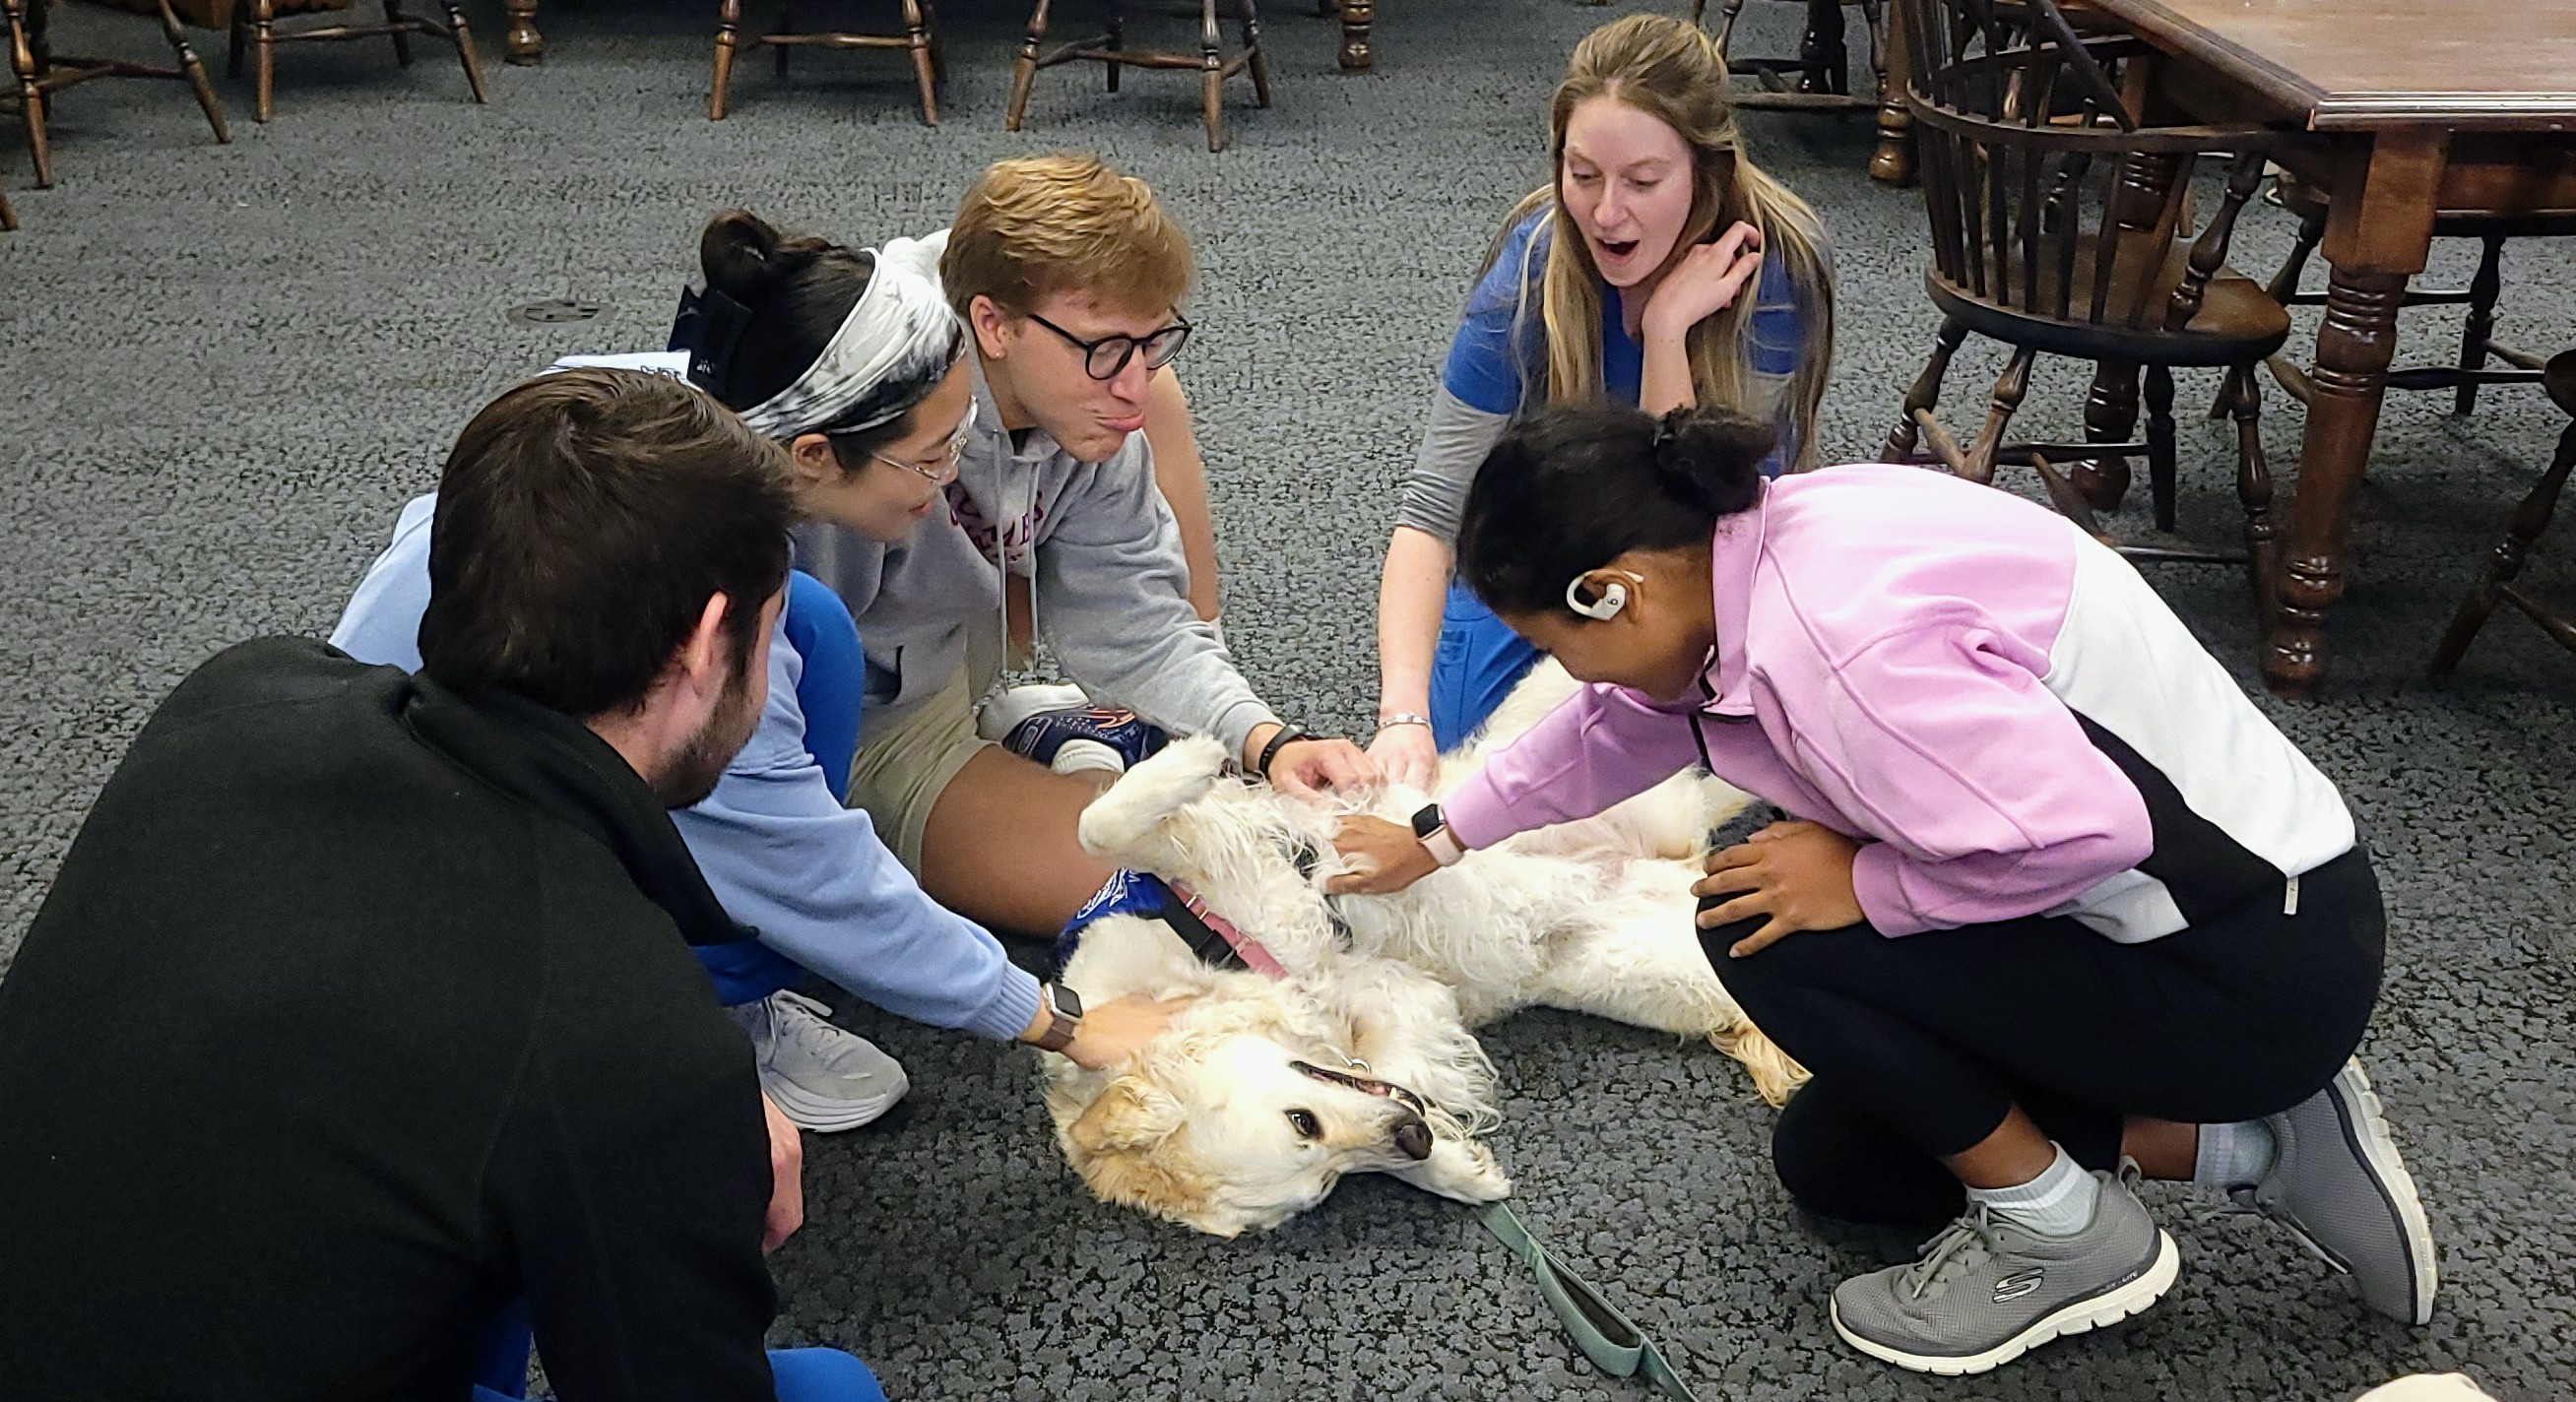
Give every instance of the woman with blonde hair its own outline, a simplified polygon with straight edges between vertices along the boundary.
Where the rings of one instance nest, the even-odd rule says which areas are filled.
[[[1633,15],[1597,29],[1578,45],[1550,107],[1551,182],[1517,204],[1490,248],[1447,358],[1385,561],[1379,602],[1380,708],[1371,754],[1391,777],[1425,785],[1438,755],[1472,735],[1539,656],[1451,578],[1458,518],[1479,465],[1512,420],[1544,406],[1614,400],[1657,413],[1697,405],[1728,407],[1773,422],[1780,442],[1764,473],[1814,465],[1814,423],[1830,361],[1834,317],[1827,240],[1814,210],[1747,156],[1725,86],[1725,61],[1707,34],[1671,16]]]

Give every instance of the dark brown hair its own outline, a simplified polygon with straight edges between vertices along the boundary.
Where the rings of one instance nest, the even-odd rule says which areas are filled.
[[[543,377],[511,388],[474,417],[451,450],[440,481],[429,562],[432,594],[418,633],[424,675],[463,694],[501,687],[580,719],[638,708],[695,629],[711,595],[726,597],[725,634],[737,668],[752,658],[764,604],[783,586],[790,561],[788,530],[794,519],[785,452],[699,390],[669,377],[640,371],[581,369]]]

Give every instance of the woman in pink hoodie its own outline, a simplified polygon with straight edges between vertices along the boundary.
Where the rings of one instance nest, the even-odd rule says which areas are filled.
[[[1773,1160],[1791,1194],[1824,1215],[1891,1221],[1953,1220],[1914,1263],[1845,1281],[1831,1302],[1835,1329],[1862,1352],[1923,1372],[1983,1372],[2043,1342],[2143,1311],[2175,1280],[2177,1251],[2131,1192],[2138,1174],[2212,1184],[2291,1226],[2390,1316],[2426,1323],[2436,1282],[2426,1217],[2358,1064],[2351,1059],[2377,997],[2385,924],[2376,880],[2339,792],[2261,713],[2125,560],[2063,519],[2008,494],[1914,467],[1860,464],[1763,481],[1769,429],[1718,410],[1644,413],[1614,406],[1548,410],[1506,434],[1476,476],[1459,532],[1459,576],[1514,630],[1589,684],[1412,825],[1354,820],[1342,836],[1350,890],[1389,891],[1512,833],[1594,814],[1694,764],[1771,803],[1787,816],[1708,859],[1699,935],[1741,1006],[1815,1075],[1777,1122]]]

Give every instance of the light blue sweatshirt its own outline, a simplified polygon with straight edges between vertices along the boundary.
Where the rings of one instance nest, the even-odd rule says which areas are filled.
[[[934,903],[877,837],[867,813],[841,806],[805,745],[805,724],[795,691],[803,663],[781,627],[771,638],[768,700],[756,731],[704,802],[671,815],[714,892],[735,918],[755,928],[765,946],[896,1016],[1003,1040],[1014,1039],[1033,1021],[1040,1001],[1037,980],[1011,964],[993,934]],[[362,662],[419,668],[417,633],[430,595],[428,564],[435,494],[409,501],[398,518],[391,544],[364,576],[329,641]]]

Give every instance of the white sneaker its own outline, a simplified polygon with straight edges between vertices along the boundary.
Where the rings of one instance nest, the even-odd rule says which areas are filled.
[[[908,1093],[908,1078],[898,1062],[866,1039],[827,1023],[829,1007],[792,992],[781,991],[765,999],[726,1009],[752,1040],[762,1089],[790,1121],[807,1130],[824,1133],[852,1130],[880,1118]]]
[[[982,708],[977,719],[977,733],[980,739],[999,743],[1030,717],[1046,712],[1082,708],[1091,705],[1090,700],[1080,687],[1069,684],[1036,684],[1011,687],[992,697]]]

